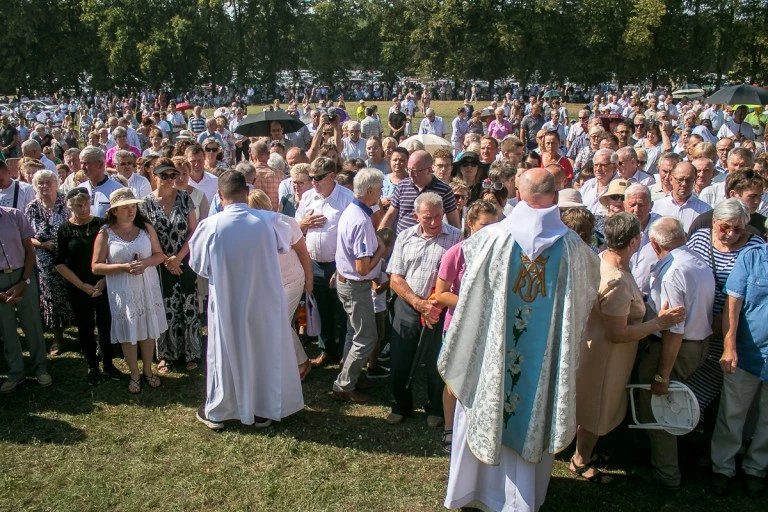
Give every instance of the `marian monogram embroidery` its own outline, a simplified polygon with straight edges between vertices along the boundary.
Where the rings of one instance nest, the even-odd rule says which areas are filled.
[[[535,261],[531,262],[521,251],[520,255],[521,261],[521,266],[515,282],[512,291],[518,293],[523,300],[529,303],[533,302],[539,295],[546,298],[545,275],[546,265],[548,261],[549,257],[539,256]]]

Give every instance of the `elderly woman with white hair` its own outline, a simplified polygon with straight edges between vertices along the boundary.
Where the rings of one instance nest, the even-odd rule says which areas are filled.
[[[64,328],[70,325],[73,315],[69,302],[66,284],[55,268],[54,255],[58,228],[67,221],[70,213],[67,207],[64,195],[58,192],[59,182],[57,173],[44,169],[34,173],[32,184],[37,198],[27,205],[25,213],[35,232],[32,242],[35,249],[39,274],[41,315],[45,326],[53,331],[54,338],[50,351],[51,355],[58,355],[61,349],[61,344]]]
[[[141,157],[141,152],[139,148],[132,146],[128,143],[128,133],[126,129],[122,127],[118,127],[113,130],[112,135],[116,144],[106,152],[106,166],[114,168],[115,167],[114,156],[117,151],[122,150],[130,151],[135,154],[137,158]]]
[[[764,240],[745,229],[750,220],[750,210],[738,199],[732,198],[719,203],[714,209],[711,227],[699,229],[691,235],[687,243],[688,247],[710,266],[716,282],[713,310],[713,334],[709,342],[709,354],[703,365],[690,377],[688,384],[698,399],[701,409],[705,411],[705,438],[703,442],[708,443],[714,428],[714,421],[719,402],[719,397],[723,382],[723,375],[719,361],[723,353],[722,314],[726,298],[724,287],[738,257],[744,250],[764,244]],[[712,404],[709,411],[704,410]]]

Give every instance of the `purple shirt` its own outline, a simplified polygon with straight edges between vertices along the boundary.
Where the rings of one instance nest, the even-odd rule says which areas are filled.
[[[371,280],[379,276],[380,272],[379,266],[374,266],[368,274],[362,277],[356,270],[355,261],[367,257],[372,257],[378,247],[378,241],[375,229],[371,220],[372,209],[355,198],[342,213],[338,222],[338,232],[335,259],[337,272],[346,279],[356,281]]]
[[[15,270],[23,267],[26,253],[23,243],[26,240],[34,237],[34,230],[22,212],[16,209],[5,207],[0,207],[0,250],[2,253],[0,256],[0,270],[10,269]]]
[[[460,284],[465,271],[465,260],[462,249],[463,241],[462,241],[447,250],[443,256],[440,265],[438,273],[438,278],[451,283],[449,291],[458,296],[460,289]],[[447,331],[450,325],[454,309],[448,307],[443,326],[443,332]]]

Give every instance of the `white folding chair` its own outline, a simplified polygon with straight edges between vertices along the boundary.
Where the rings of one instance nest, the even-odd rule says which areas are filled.
[[[641,429],[664,430],[674,435],[684,435],[692,431],[698,424],[700,417],[700,409],[698,401],[692,391],[684,384],[677,381],[670,381],[668,389],[668,394],[663,396],[651,395],[651,406],[656,422],[642,423],[637,418],[634,393],[634,389],[642,389],[650,391],[650,384],[632,384],[627,386],[634,424],[630,424],[629,428]]]

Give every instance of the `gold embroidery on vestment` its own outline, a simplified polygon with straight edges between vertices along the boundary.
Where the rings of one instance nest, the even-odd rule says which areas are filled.
[[[522,300],[529,303],[533,302],[539,295],[546,298],[545,275],[546,265],[548,261],[549,257],[540,256],[533,262],[521,252],[520,255],[521,265],[515,282],[512,291],[518,293]]]

